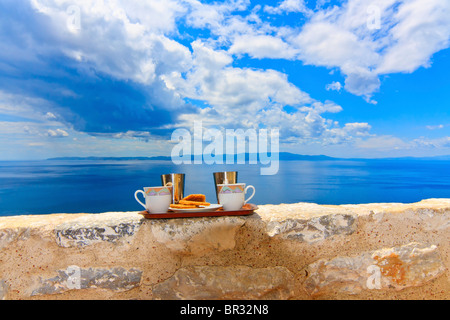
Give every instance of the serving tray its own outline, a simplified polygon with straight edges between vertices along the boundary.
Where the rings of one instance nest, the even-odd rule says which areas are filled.
[[[258,207],[254,204],[245,204],[240,210],[234,211],[225,211],[221,208],[215,211],[203,212],[174,212],[170,210],[166,213],[158,213],[153,214],[146,211],[142,211],[138,213],[142,215],[146,218],[151,219],[162,219],[177,218],[200,217],[228,216],[233,216],[248,215],[253,214]]]

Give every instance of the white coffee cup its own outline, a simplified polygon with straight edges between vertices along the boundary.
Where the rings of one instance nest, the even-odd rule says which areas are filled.
[[[157,187],[143,187],[144,191],[140,190],[137,190],[134,195],[136,200],[140,204],[150,213],[164,213],[168,212],[169,207],[172,202],[172,187],[168,186],[159,186]],[[145,198],[145,204],[141,202],[138,198],[139,193],[143,194]]]
[[[245,204],[255,195],[255,190],[254,186],[250,185],[246,187],[246,183],[238,183],[234,184],[217,184],[217,191],[219,202],[223,207],[224,211],[233,211],[240,210],[243,206]],[[253,189],[253,193],[249,198],[245,199],[245,195],[248,189]]]

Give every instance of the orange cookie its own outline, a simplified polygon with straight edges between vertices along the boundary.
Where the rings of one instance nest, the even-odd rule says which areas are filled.
[[[202,194],[191,194],[181,200],[192,201],[201,202],[205,202],[206,200],[206,196]]]
[[[207,202],[191,201],[185,200],[181,200],[180,199],[179,204],[188,205],[204,206],[208,206],[211,204]]]
[[[197,208],[197,206],[196,205],[192,205],[178,204],[172,204],[171,203],[170,208],[179,209],[184,209]]]

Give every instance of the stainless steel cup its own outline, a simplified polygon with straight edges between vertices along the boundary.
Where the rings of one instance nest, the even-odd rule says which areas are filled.
[[[217,190],[217,185],[220,184],[233,184],[237,183],[238,172],[234,171],[230,171],[226,172],[213,172],[215,189],[216,193],[217,203],[219,203],[218,195]]]
[[[161,181],[163,186],[172,186],[172,192],[173,190],[172,197],[172,203],[177,204],[180,200],[184,198],[185,176],[185,174],[182,174],[179,173],[175,174],[165,174],[161,175]]]

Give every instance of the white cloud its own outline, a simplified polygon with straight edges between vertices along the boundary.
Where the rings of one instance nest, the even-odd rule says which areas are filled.
[[[59,126],[64,126],[64,124],[58,121],[58,116],[51,112],[45,112],[41,111],[35,106],[41,106],[44,110],[46,106],[50,106],[49,102],[42,99],[32,98],[22,95],[10,94],[0,91],[0,113],[18,117],[22,117],[17,121],[11,122],[0,122],[0,134],[13,139],[20,138],[31,138],[60,137],[64,137],[69,136],[68,129],[56,128]]]
[[[371,97],[380,87],[379,75],[400,72],[412,72],[421,67],[429,67],[432,54],[449,46],[450,30],[450,2],[446,0],[434,0],[430,1],[414,0],[405,1],[387,0],[370,1],[362,0],[350,0],[340,7],[336,6],[317,11],[303,27],[298,35],[291,38],[288,42],[301,52],[298,58],[308,64],[333,68],[338,68],[346,76],[345,89],[353,94],[365,97],[368,102],[372,102]],[[371,20],[379,17],[379,28],[374,28]]]
[[[46,119],[51,120],[58,118],[51,112],[47,112],[45,115]]]
[[[316,112],[320,114],[323,113],[337,113],[343,111],[342,107],[338,105],[331,101],[326,101],[325,103],[321,103],[321,102],[316,101],[311,104],[311,106],[307,106],[299,108],[300,111],[309,112],[314,110]]]
[[[264,11],[269,13],[272,14],[277,14],[294,12],[301,13],[309,13],[312,11],[306,7],[304,0],[283,0],[279,5],[275,7],[266,5],[264,7]]]
[[[341,91],[342,87],[342,84],[341,83],[337,81],[333,81],[332,83],[326,85],[326,90],[328,91],[332,90],[330,91]]]
[[[416,156],[421,154],[425,156],[446,155],[450,150],[450,137],[446,136],[437,138],[431,138],[421,137],[414,139],[403,139],[390,135],[382,135],[378,136],[374,135],[370,135],[365,139],[356,139],[354,142],[354,147],[356,151],[358,149],[370,156],[381,156],[386,157],[387,154],[392,157],[399,156]]]
[[[224,18],[225,14],[232,10],[225,5],[227,4],[206,4],[199,1],[193,0],[188,1],[190,8],[187,18],[187,22],[192,26],[198,28],[202,28],[206,27],[211,28],[215,28],[219,27]]]
[[[190,66],[190,54],[188,49],[180,44],[170,39],[165,35],[176,31],[175,19],[185,12],[186,8],[176,1],[170,0],[136,1],[80,1],[75,4],[71,1],[43,0],[31,0],[36,10],[50,18],[52,29],[48,35],[48,45],[55,46],[54,50],[61,50],[68,56],[80,61],[93,64],[97,70],[108,74],[116,78],[136,81],[145,84],[150,84],[157,80],[158,75],[175,70],[183,70]],[[67,9],[72,6],[79,8],[80,20],[80,28],[75,35],[67,29],[67,21],[72,13]]]
[[[59,128],[54,130],[52,129],[48,129],[47,131],[47,135],[50,137],[66,137],[70,135],[64,130]]]
[[[382,136],[377,136],[371,137],[365,140],[362,140],[356,143],[356,147],[366,149],[374,149],[387,151],[388,150],[408,149],[411,148],[411,145],[401,139],[400,138],[388,135],[384,135]]]
[[[305,107],[293,113],[286,113],[280,108],[273,108],[263,111],[259,116],[262,122],[272,127],[280,127],[280,139],[284,142],[295,143],[303,146],[312,145],[318,145],[325,146],[343,144],[352,144],[359,139],[370,135],[369,133],[371,126],[366,123],[348,123],[343,126],[339,126],[337,122],[325,118],[323,114],[327,108],[323,108],[322,103],[314,103],[315,107]],[[338,112],[336,108],[333,112]]]
[[[240,122],[244,119],[253,123],[255,122],[254,116],[256,112],[274,105],[296,105],[313,101],[308,95],[287,81],[286,75],[274,70],[257,70],[231,67],[232,58],[227,52],[213,49],[198,40],[191,44],[194,51],[194,68],[184,76],[176,73],[164,77],[168,87],[172,88],[187,98],[205,101],[214,108],[214,112],[222,116],[219,121],[223,123],[232,123],[236,121]]]
[[[442,124],[438,124],[440,125],[428,125],[425,127],[429,130],[443,129],[445,126]]]
[[[371,47],[370,41],[359,39],[352,31],[337,27],[335,23],[329,22],[321,19],[324,19],[319,15],[313,18],[311,22],[306,24],[298,35],[292,42],[301,49],[300,59],[310,64],[332,67],[340,66],[347,72],[355,71],[358,68],[369,68],[378,59],[378,55]]]
[[[10,93],[0,90],[0,113],[6,115],[17,117],[22,120],[16,123],[26,123],[30,125],[52,125],[57,124],[58,116],[53,113],[45,110],[50,110],[52,107],[52,103],[42,98],[30,97],[24,94],[16,94]]]
[[[97,72],[105,73],[118,80],[131,80],[144,85],[150,93],[156,92],[154,100],[169,110],[177,109],[180,121],[173,126],[182,126],[200,118],[207,125],[251,127],[265,126],[280,127],[282,137],[296,142],[324,144],[357,143],[358,148],[373,149],[408,148],[413,144],[391,136],[374,136],[370,134],[371,126],[365,122],[340,124],[327,118],[328,114],[342,112],[342,107],[332,102],[316,100],[290,82],[287,75],[279,71],[236,67],[232,59],[244,54],[256,59],[265,58],[299,60],[306,64],[340,70],[346,81],[326,84],[326,90],[346,90],[373,103],[372,96],[381,86],[379,75],[397,72],[411,72],[422,66],[427,67],[433,54],[449,45],[450,23],[448,18],[450,5],[449,0],[404,0],[350,0],[339,6],[323,6],[328,0],[317,1],[318,11],[313,12],[306,7],[304,0],[284,0],[273,6],[264,6],[263,11],[270,14],[305,13],[306,23],[302,26],[276,26],[264,20],[260,5],[255,6],[252,12],[242,12],[250,6],[249,0],[205,3],[195,0],[160,0],[146,1],[130,0],[80,1],[75,4],[80,10],[80,28],[75,30],[67,29],[68,7],[74,5],[70,0],[32,0],[34,7],[46,20],[45,44],[30,38],[31,47],[21,51],[17,48],[9,48],[5,55],[32,60],[47,52],[63,53]],[[27,134],[49,137],[74,136],[70,128],[62,127],[57,109],[30,108],[22,107],[24,111],[31,110],[34,118],[43,121],[43,125],[22,124],[13,128]],[[172,38],[192,39],[177,26],[180,20],[189,27],[200,29],[201,40],[193,41],[190,48]],[[182,98],[205,101],[205,107],[197,107],[198,113],[182,113]],[[125,129],[116,133],[116,138],[151,138],[149,132]],[[378,7],[380,15],[380,28],[369,28],[368,23],[370,6]],[[423,139],[415,141],[417,145],[446,145],[446,140],[432,141]],[[11,110],[11,105],[0,105],[0,110],[14,114],[20,109]],[[65,92],[70,96],[77,97],[74,92]]]
[[[229,52],[235,54],[248,54],[254,58],[279,58],[300,60],[307,64],[339,69],[346,76],[345,89],[352,93],[363,97],[369,102],[374,103],[371,97],[380,87],[379,74],[399,72],[411,72],[420,67],[430,66],[430,58],[434,53],[447,47],[449,43],[450,23],[448,18],[450,3],[445,0],[424,1],[420,0],[401,1],[393,0],[350,0],[339,6],[329,6],[314,12],[306,10],[303,1],[283,1],[277,7],[265,6],[264,11],[274,13],[308,11],[307,21],[300,30],[288,26],[276,27],[255,18],[256,23],[250,23],[249,17],[226,16],[229,12],[224,10],[224,6],[208,6],[208,10],[216,10],[220,12],[220,18],[216,17],[211,31],[218,36],[221,44],[231,43]]]
[[[350,0],[339,6],[320,8],[315,13],[307,8],[303,0],[286,0],[279,2],[277,6],[264,6],[264,11],[275,14],[290,12],[307,12],[307,21],[300,30],[288,26],[276,27],[258,17],[259,6],[245,16],[233,13],[239,10],[248,9],[249,1],[230,1],[207,4],[196,0],[176,1],[118,1],[82,2],[78,4],[82,20],[81,29],[76,36],[69,34],[65,28],[54,28],[55,37],[65,42],[64,52],[75,59],[92,63],[100,70],[120,79],[129,79],[146,84],[153,84],[162,75],[187,72],[193,65],[189,49],[168,37],[177,31],[177,19],[183,17],[190,27],[209,29],[212,36],[202,42],[227,48],[228,52],[236,55],[247,54],[253,58],[292,59],[302,60],[306,64],[338,69],[346,76],[344,88],[353,94],[364,97],[368,102],[374,102],[371,98],[380,87],[379,75],[396,72],[411,72],[422,66],[427,67],[433,54],[449,45],[450,25],[450,3],[445,0],[411,0],[407,1],[385,0]],[[33,0],[35,7],[43,13],[51,17],[55,26],[62,26],[66,23],[70,1],[42,0]],[[378,8],[380,28],[370,28],[371,13],[368,8]]]
[[[320,102],[312,98],[289,82],[286,75],[273,70],[258,70],[230,67],[232,59],[226,51],[213,49],[204,43],[197,41],[192,43],[195,68],[184,76],[175,73],[169,76],[164,77],[168,87],[172,88],[187,98],[206,101],[210,107],[201,108],[198,113],[182,115],[180,126],[191,127],[194,120],[202,120],[205,127],[214,126],[224,128],[244,127],[257,128],[262,126],[269,128],[279,128],[281,140],[307,144],[313,143],[326,144],[333,144],[351,141],[356,137],[366,136],[371,127],[365,123],[351,123],[340,127],[338,123],[324,117],[324,113],[337,113],[342,111],[342,107],[331,101]],[[285,106],[292,106],[293,110],[289,112],[284,109]]]
[[[40,142],[31,142],[27,144],[28,146],[35,147],[41,147],[45,145],[44,143]]]
[[[381,83],[378,77],[375,73],[365,70],[361,70],[360,72],[356,72],[348,73],[345,82],[345,87],[349,92],[359,96],[363,96],[368,103],[376,104],[377,102],[371,99],[372,94],[376,92],[380,87]]]
[[[230,47],[229,52],[233,54],[239,54],[246,53],[256,59],[265,58],[280,59],[278,58],[291,59],[298,55],[298,51],[293,48],[281,39],[270,35],[243,35],[235,38],[234,42]]]
[[[391,19],[397,23],[389,30],[388,38],[390,42],[383,55],[382,62],[377,65],[377,74],[382,74],[400,72],[412,72],[421,67],[430,67],[430,57],[435,53],[449,46],[450,30],[450,2],[447,0],[429,0],[425,1],[416,0],[412,1],[404,1],[398,8],[398,12],[393,13]]]
[[[433,139],[422,137],[413,140],[412,142],[416,148],[419,147],[435,148],[436,149],[450,148],[450,137],[446,136],[445,137],[433,138]]]

